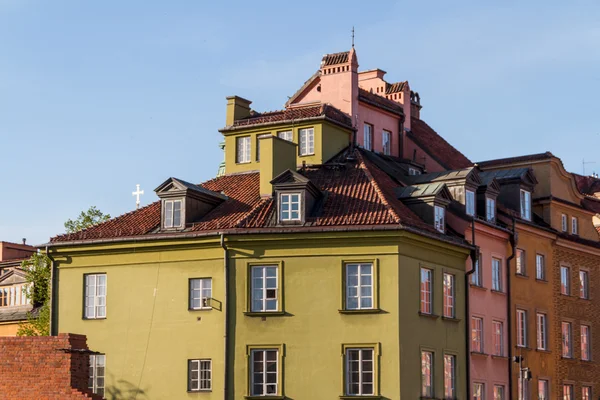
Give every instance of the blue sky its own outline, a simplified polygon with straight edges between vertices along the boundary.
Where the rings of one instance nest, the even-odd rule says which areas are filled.
[[[146,192],[141,201],[145,205],[157,199],[152,190],[170,175],[198,183],[213,177],[223,156],[217,146],[225,119],[225,96],[237,94],[253,101],[253,108],[260,111],[280,109],[291,94],[318,68],[322,54],[349,50],[351,25],[356,28],[356,47],[361,69],[382,68],[389,81],[407,80],[422,95],[422,118],[473,161],[548,151],[562,158],[568,170],[581,173],[583,159],[589,162],[586,172],[600,171],[598,111],[600,87],[600,3],[596,1],[538,1],[518,2],[444,1],[376,2],[352,1],[252,2],[158,1],[0,0],[0,170],[3,174],[0,195],[0,240],[21,241],[39,244],[64,231],[63,222],[93,205],[115,217],[136,207],[131,193],[138,182]]]

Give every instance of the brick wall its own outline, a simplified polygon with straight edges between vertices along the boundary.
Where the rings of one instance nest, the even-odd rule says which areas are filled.
[[[85,336],[73,334],[61,334],[53,337],[0,337],[0,399],[64,400],[69,399],[100,399],[100,397],[89,393],[87,387],[89,366],[88,359],[89,355]]]

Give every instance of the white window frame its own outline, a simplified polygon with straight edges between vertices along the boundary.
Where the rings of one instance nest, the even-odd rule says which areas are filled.
[[[525,276],[526,274],[526,254],[525,250],[521,249],[517,249],[516,254],[516,259],[515,263],[516,263],[515,271],[517,275]]]
[[[314,150],[314,128],[303,128],[299,130],[299,147],[300,155],[303,156],[314,155],[315,151]]]
[[[183,223],[183,204],[181,199],[176,200],[164,200],[163,203],[164,211],[163,220],[164,228],[178,228],[182,227]],[[179,219],[179,224],[175,224],[176,209],[178,205]]]
[[[190,359],[188,362],[188,391],[193,392],[212,391],[212,359]],[[196,378],[194,378],[194,373],[196,373]]]
[[[431,351],[421,351],[421,397],[432,398],[434,397],[434,353]]]
[[[565,321],[561,321],[561,356],[564,358],[573,358],[573,334],[572,323]],[[566,332],[564,331],[566,327]]]
[[[467,215],[472,216],[476,215],[475,214],[475,194],[474,192],[470,190],[466,190],[465,193],[465,208]]]
[[[483,318],[479,317],[472,317],[471,324],[471,351],[477,353],[484,353],[484,335],[483,331],[484,327],[484,322]]]
[[[345,369],[344,373],[345,381],[345,391],[347,396],[371,396],[375,395],[375,384],[376,380],[375,371],[376,356],[375,351],[372,347],[367,347],[365,348],[346,348],[344,356],[345,356]],[[351,363],[350,356],[350,352],[357,352],[358,356],[358,382],[353,382],[352,377],[350,363]],[[365,381],[364,378],[366,374],[371,374],[372,380],[371,382]],[[352,389],[352,384],[358,384],[358,391],[355,393]],[[371,370],[366,369],[364,365],[370,362],[371,364]],[[365,385],[371,385],[371,390],[366,390]],[[364,357],[370,352],[370,357]]]
[[[561,214],[561,226],[562,232],[567,232],[568,230],[567,215],[565,214]]]
[[[503,291],[502,272],[502,260],[492,256],[492,290],[496,291],[501,292]]]
[[[262,349],[251,349],[250,354],[250,392],[251,396],[277,396],[279,393],[279,372],[280,366],[279,353],[279,349],[275,348],[266,348]],[[267,360],[267,356],[273,353],[275,353],[276,372],[274,372],[275,376],[275,383],[267,383],[267,378],[268,374],[273,374],[273,371],[268,371],[267,362],[274,362],[271,360]],[[255,372],[255,363],[262,363],[261,371]],[[255,380],[256,374],[260,374],[263,378],[255,384],[254,378]],[[254,361],[257,354],[262,354],[262,361]],[[258,392],[254,390],[257,385],[262,385],[262,390]],[[274,391],[269,392],[269,387],[274,387]]]
[[[492,325],[493,329],[493,335],[494,355],[499,356],[504,356],[504,323],[501,321],[493,321]]]
[[[531,192],[527,191],[528,190],[521,189],[520,192],[520,214],[521,218],[526,220],[531,221],[532,217],[531,212]]]
[[[539,280],[545,281],[546,279],[545,257],[543,254],[536,254],[536,279]]]
[[[527,310],[517,309],[516,313],[517,325],[516,323],[517,333],[517,347],[527,347]]]
[[[585,270],[580,270],[579,273],[580,288],[579,293],[579,297],[582,299],[589,299],[589,274],[590,276],[589,271]]]
[[[539,379],[538,382],[538,400],[550,400],[549,391],[549,381],[546,379]]]
[[[236,163],[240,164],[251,163],[251,136],[236,137]]]
[[[421,171],[417,169],[410,167],[409,166],[408,173],[409,171],[408,175],[411,176],[421,175]]]
[[[495,222],[496,216],[496,200],[489,197],[486,197],[486,220],[489,222]]]
[[[571,271],[570,267],[566,266],[561,266],[560,269],[560,293],[563,295],[570,295],[571,291],[571,279],[570,275]]]
[[[212,308],[209,303],[209,302],[212,297],[212,278],[191,278],[189,281],[189,310],[211,310]],[[195,282],[198,282],[197,288],[194,287]],[[196,307],[195,302],[197,302],[197,306]]]
[[[547,315],[544,313],[536,313],[537,337],[537,350],[548,350],[547,331],[548,326],[547,319]]]
[[[420,313],[424,314],[433,315],[433,270],[426,268],[420,268]]]
[[[300,221],[302,220],[302,193],[298,192],[294,192],[290,193],[279,193],[279,219],[281,222]],[[297,196],[297,201],[292,200],[294,196]],[[288,217],[284,217],[284,213],[288,213]],[[297,206],[297,210],[292,209],[295,206]],[[293,216],[294,213],[298,213],[296,217]],[[285,206],[287,206],[287,210],[283,210]]]
[[[581,358],[584,361],[591,361],[591,329],[589,325],[583,324],[580,327],[580,336]],[[587,345],[584,347],[584,343]]]
[[[84,274],[84,285],[85,289],[84,294],[84,319],[104,319],[107,315],[107,306],[106,302],[107,298],[107,273],[98,273],[94,274]],[[99,283],[103,280],[104,284]],[[99,292],[103,292],[103,294],[99,294]]]
[[[571,233],[574,235],[578,235],[578,218],[574,216],[572,216],[571,219]]]
[[[348,310],[353,310],[374,309],[374,271],[372,263],[347,263],[345,266],[345,308]],[[368,294],[363,295],[363,291]],[[354,301],[357,305],[353,305]],[[354,269],[357,273],[354,274]],[[363,302],[368,304],[363,305]],[[355,284],[352,283],[356,280]]]
[[[93,393],[98,395],[104,397],[105,385],[105,379],[106,357],[104,354],[90,354],[89,357],[89,368],[88,385],[88,389]]]
[[[444,399],[456,399],[456,356],[451,354],[444,354]]]
[[[278,265],[255,265],[251,267],[250,275],[251,283],[251,300],[250,311],[253,312],[275,312],[279,311],[280,297],[280,288],[279,277],[280,273]],[[267,273],[275,269],[275,277],[271,276]],[[261,282],[260,287],[255,286],[258,280]],[[256,302],[260,302],[260,307],[256,307]],[[275,287],[272,287],[272,281],[275,280]],[[260,292],[260,297],[256,296],[258,291]],[[268,306],[274,302],[275,306]],[[258,270],[258,274],[254,272]]]
[[[444,294],[443,303],[443,316],[447,318],[455,318],[455,294],[456,290],[455,285],[455,277],[453,274],[445,273],[443,275],[443,296]]]
[[[440,206],[435,205],[434,208],[434,223],[435,229],[442,233],[446,232],[445,231],[445,208]]]
[[[474,382],[473,385],[473,395],[472,399],[475,400],[485,400],[485,384],[483,383]]]
[[[373,125],[370,124],[365,122],[364,124],[363,133],[363,147],[367,150],[372,151],[373,149]]]
[[[382,153],[385,155],[391,155],[391,132],[386,130],[382,130]]]
[[[292,130],[288,130],[286,131],[281,131],[277,133],[278,137],[284,140],[291,142],[293,142],[293,132]]]

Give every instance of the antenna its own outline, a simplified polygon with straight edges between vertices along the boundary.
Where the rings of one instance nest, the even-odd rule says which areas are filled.
[[[586,163],[585,159],[582,159],[582,175],[585,176],[585,168],[586,164],[595,164],[595,162],[593,161],[587,161]]]
[[[354,42],[355,34],[354,25],[352,28],[352,48],[354,48]]]

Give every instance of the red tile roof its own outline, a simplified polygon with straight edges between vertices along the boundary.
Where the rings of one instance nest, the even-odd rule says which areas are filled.
[[[400,104],[388,99],[384,97],[370,92],[365,89],[359,88],[359,100],[392,113],[399,115],[405,115],[402,107]]]
[[[401,92],[408,83],[407,81],[403,81],[405,82],[387,83],[386,86],[386,94],[390,94],[394,93]]]
[[[323,118],[347,127],[352,128],[352,120],[348,115],[336,108],[328,104],[315,105],[299,107],[293,107],[282,110],[260,113],[254,113],[251,117],[234,121],[233,129],[248,126],[296,121],[310,119]],[[226,128],[222,130],[232,129],[233,128]]]
[[[349,51],[345,51],[347,52],[342,52],[324,55],[322,61],[322,66],[336,65],[339,64],[347,63],[349,59]]]
[[[600,192],[600,179],[589,176],[583,176],[578,174],[572,173],[579,191],[584,194],[591,195],[595,193]]]
[[[444,167],[450,170],[456,170],[466,168],[474,165],[471,161],[436,132],[427,124],[423,121],[417,118],[411,118],[411,131],[407,135],[431,157]]]

